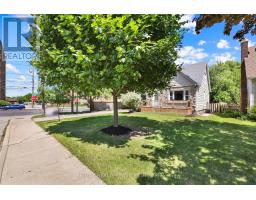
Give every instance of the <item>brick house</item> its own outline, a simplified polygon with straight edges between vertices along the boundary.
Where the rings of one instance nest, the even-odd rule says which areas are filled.
[[[5,100],[6,96],[5,97],[6,93],[6,63],[4,59],[4,51],[1,40],[0,41],[0,98],[1,100]]]
[[[172,112],[185,114],[189,114],[203,112],[207,110],[210,98],[209,99],[209,94],[211,89],[210,84],[209,72],[207,63],[203,62],[197,63],[185,66],[182,69],[172,80],[169,87],[162,91],[157,92],[152,96],[146,95],[146,100],[145,105],[141,107],[141,112],[150,112],[154,111],[161,112]]]
[[[247,110],[247,108],[250,108],[256,105],[256,46],[248,47],[248,40],[244,40],[242,41],[241,42],[241,110],[244,114]]]

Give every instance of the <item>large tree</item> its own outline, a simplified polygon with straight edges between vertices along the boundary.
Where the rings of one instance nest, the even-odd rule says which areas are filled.
[[[38,18],[40,22],[38,25],[42,32],[42,47],[39,49],[44,53],[43,63],[40,63],[41,57],[39,56],[39,65],[45,66],[40,70],[45,70],[52,74],[69,74],[76,75],[78,80],[91,91],[106,88],[112,91],[114,107],[114,127],[118,127],[118,119],[117,100],[121,93],[125,93],[129,91],[146,92],[152,93],[158,90],[164,89],[170,83],[171,77],[175,75],[178,68],[175,62],[178,56],[177,51],[180,45],[182,34],[180,30],[180,15],[39,15]],[[70,81],[67,77],[66,82]]]
[[[196,32],[199,33],[204,28],[210,27],[217,23],[224,22],[224,34],[229,36],[231,32],[233,27],[238,25],[240,24],[241,26],[237,32],[233,35],[233,38],[239,40],[244,39],[245,35],[249,33],[252,35],[256,35],[256,15],[254,14],[202,14],[195,18],[196,22]]]
[[[211,91],[211,97],[212,101],[219,102],[236,103],[236,104],[240,102],[240,63],[235,61],[228,61],[224,63],[218,63],[210,67],[210,71]]]

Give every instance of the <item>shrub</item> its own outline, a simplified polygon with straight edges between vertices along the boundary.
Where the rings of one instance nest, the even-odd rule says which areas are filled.
[[[226,117],[234,118],[238,118],[242,116],[241,115],[240,111],[236,110],[227,110],[222,114]]]
[[[129,92],[125,94],[122,94],[121,97],[121,101],[123,105],[127,108],[131,109],[136,110],[140,107],[141,101],[141,96],[138,94],[134,92]]]
[[[254,106],[250,109],[249,110],[247,116],[249,120],[256,121],[256,106]]]
[[[6,101],[2,100],[0,100],[0,106],[6,106],[10,105],[10,103]]]

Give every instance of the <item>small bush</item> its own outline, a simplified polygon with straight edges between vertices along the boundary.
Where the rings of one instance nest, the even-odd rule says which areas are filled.
[[[247,116],[248,119],[254,121],[256,121],[256,106],[254,106],[250,109],[249,110]]]
[[[6,101],[2,100],[0,100],[0,106],[6,106],[10,105],[10,103]]]
[[[227,110],[222,114],[226,117],[234,118],[238,118],[242,116],[241,115],[240,111],[236,110]]]
[[[135,110],[138,110],[140,106],[141,102],[141,96],[138,94],[134,92],[129,92],[125,94],[122,94],[121,97],[121,101],[123,105],[127,108]]]
[[[256,114],[256,105],[254,105],[250,110],[249,108],[249,113],[251,113]]]

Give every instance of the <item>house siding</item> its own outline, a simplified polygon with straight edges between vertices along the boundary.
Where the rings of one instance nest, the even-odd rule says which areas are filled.
[[[249,79],[247,81],[247,87],[248,99],[249,103],[248,101],[249,105],[247,106],[252,107],[253,106],[253,102],[252,104],[253,100],[254,96],[253,98],[252,87],[252,81],[253,80]]]
[[[147,95],[146,102],[143,104],[142,111],[148,111],[167,112],[176,112],[176,110],[184,110],[184,108],[189,109],[189,113],[199,112],[204,111],[208,108],[209,101],[210,99],[209,95],[210,89],[208,68],[207,64],[201,64],[196,68],[192,70],[186,72],[187,74],[182,72],[178,72],[176,76],[171,80],[169,87],[162,91],[159,91],[157,101],[154,95]],[[182,101],[179,95],[179,100],[175,99],[174,100],[170,99],[170,91],[188,91],[189,95],[188,101],[185,97],[185,92],[183,92],[183,98]]]
[[[252,83],[254,84],[252,84],[253,88],[253,98],[254,96],[253,102],[253,106],[256,105],[256,79],[254,79]]]
[[[252,106],[256,105],[256,79],[248,79],[247,82],[248,91],[249,107],[254,107]]]
[[[197,89],[196,93],[195,97],[196,95],[196,102],[195,102],[196,104],[195,111],[202,111],[207,109],[207,104],[208,104],[210,99],[209,96],[209,88],[208,84],[207,73],[205,73],[202,80],[201,86]]]
[[[178,72],[177,76],[175,76],[171,82],[171,86],[174,87],[178,87],[191,86],[192,82],[187,79],[179,73]]]

